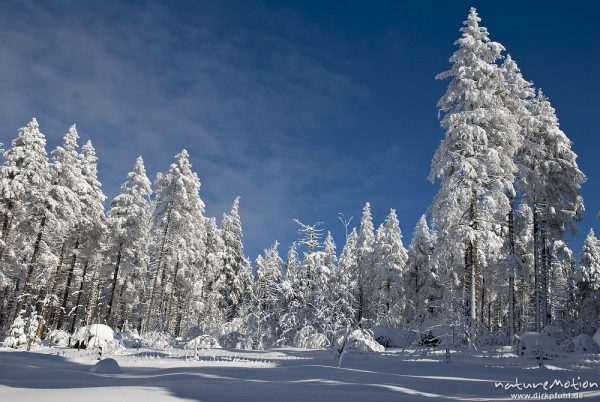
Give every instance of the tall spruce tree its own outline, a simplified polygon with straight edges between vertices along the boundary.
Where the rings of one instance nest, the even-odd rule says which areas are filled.
[[[446,261],[453,261],[453,266],[445,268],[458,272],[461,261],[465,271],[462,277],[465,299],[463,303],[465,313],[474,321],[478,319],[481,312],[484,270],[488,262],[484,251],[501,247],[502,239],[497,236],[497,226],[504,221],[510,209],[510,198],[514,193],[513,184],[516,168],[513,158],[520,144],[519,127],[515,119],[503,102],[504,82],[496,62],[501,57],[502,45],[489,39],[487,29],[479,25],[480,19],[473,7],[461,31],[463,36],[455,42],[459,47],[449,60],[453,63],[451,70],[437,75],[438,79],[452,78],[447,91],[437,104],[443,114],[440,126],[447,131],[433,158],[429,180],[440,180],[440,188],[430,208],[435,226],[439,234],[438,253],[447,254]],[[463,256],[456,255],[457,244],[461,244]]]

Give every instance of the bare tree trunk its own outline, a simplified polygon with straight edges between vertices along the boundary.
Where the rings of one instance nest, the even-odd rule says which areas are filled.
[[[180,264],[179,259],[177,259],[171,289],[168,296],[168,305],[166,315],[166,326],[167,330],[169,329],[171,322],[171,315],[172,307],[174,296],[178,282],[178,278],[177,277],[179,269]]]
[[[539,232],[538,213],[537,205],[534,201],[533,212],[533,236],[534,258],[534,328],[535,331],[541,331],[540,312],[541,307],[540,282],[540,268],[539,259],[538,236]]]
[[[92,320],[95,315],[97,316],[96,311],[100,310],[98,305],[99,297],[98,276],[98,269],[96,266],[90,285],[89,297],[85,311],[86,311],[86,320],[85,318],[86,325],[90,325]]]
[[[27,272],[25,278],[23,292],[24,293],[23,297],[19,299],[17,303],[16,314],[20,311],[24,304],[26,307],[28,302],[29,297],[28,293],[31,288],[31,277],[37,261],[39,254],[40,246],[43,234],[44,229],[46,225],[47,218],[45,214],[42,218],[36,239],[34,243],[34,247],[32,255]]]
[[[509,278],[509,295],[508,293],[509,302],[508,321],[507,326],[508,331],[507,333],[509,344],[512,344],[512,340],[514,335],[515,325],[515,266],[516,260],[514,232],[514,200],[511,198],[510,202],[511,206],[508,216],[509,253],[510,257]]]
[[[74,271],[76,265],[77,253],[80,242],[80,238],[77,238],[75,243],[73,249],[72,259],[68,274],[64,293],[62,298],[61,309],[59,310],[59,314],[57,326],[58,329],[61,329],[62,325],[63,325],[64,317],[68,302],[69,298]]]
[[[155,299],[156,295],[159,274],[162,267],[169,226],[170,225],[172,209],[170,207],[167,217],[167,219],[160,246],[158,263],[155,270],[153,274],[153,283],[152,290],[150,294],[150,298],[146,312],[146,317],[145,324],[142,329],[147,332],[149,326]]]
[[[111,315],[113,307],[114,297],[116,289],[119,270],[122,256],[122,252],[123,242],[121,241],[119,245],[116,263],[112,281],[111,290],[110,296],[108,304],[108,308],[105,319],[108,322],[112,322]]]
[[[115,319],[114,321],[117,326],[123,327],[125,322],[129,322],[128,318],[127,304],[124,298],[124,294],[127,289],[128,285],[128,278],[126,277],[120,289],[118,298],[119,312],[120,318],[118,323]]]
[[[56,314],[55,308],[53,307],[55,298],[58,299],[57,292],[59,284],[62,280],[62,266],[64,262],[64,258],[66,253],[67,242],[67,238],[66,236],[62,243],[59,259],[54,277],[53,283],[47,302],[46,308],[46,312],[44,315],[44,321],[48,322],[48,326],[50,327],[53,325]]]
[[[83,293],[85,282],[88,265],[90,261],[86,261],[84,265],[80,286],[76,303],[71,323],[71,329],[70,333],[72,334],[75,332],[77,321],[79,310],[81,307],[80,305]]]
[[[473,189],[470,211],[470,218],[471,226],[475,234],[474,239],[470,242],[471,246],[471,296],[471,316],[472,320],[477,320],[477,305],[476,301],[477,297],[478,264],[478,255],[477,233],[478,227],[477,204],[477,194]]]
[[[4,218],[2,226],[2,238],[1,236],[2,241],[0,244],[0,262],[2,262],[4,255],[4,253],[7,247],[7,243],[9,238],[9,233],[11,228],[12,218],[11,214],[14,204],[12,200],[9,200],[6,213],[4,214]]]

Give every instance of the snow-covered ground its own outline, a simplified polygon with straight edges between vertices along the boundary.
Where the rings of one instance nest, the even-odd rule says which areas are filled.
[[[545,362],[545,367],[539,369],[537,360],[518,357],[511,353],[498,351],[487,353],[453,352],[448,364],[443,351],[425,353],[421,350],[389,350],[383,353],[360,354],[346,354],[338,368],[338,361],[330,351],[289,348],[263,351],[243,351],[222,349],[204,350],[181,350],[127,349],[113,355],[104,354],[103,359],[114,358],[120,366],[121,374],[98,374],[90,372],[98,357],[97,352],[62,348],[44,348],[32,353],[0,348],[0,401],[7,401],[157,401],[182,400],[207,401],[342,401],[459,400],[470,401],[493,400],[511,400],[516,393],[533,395],[537,392],[546,394],[581,393],[585,400],[600,400],[600,388],[592,385],[583,390],[585,381],[600,383],[600,355],[582,355],[559,358]],[[538,384],[537,390],[520,391],[497,386],[495,382],[527,384]],[[562,386],[556,385],[545,391],[541,383],[548,381],[547,388],[556,380],[564,381]],[[574,380],[579,390],[573,384],[565,388],[564,382]]]

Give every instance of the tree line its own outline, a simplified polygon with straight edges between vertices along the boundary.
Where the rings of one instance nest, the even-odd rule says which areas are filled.
[[[592,332],[599,327],[600,244],[591,230],[577,260],[563,237],[574,232],[584,208],[580,190],[585,178],[548,98],[523,76],[516,63],[501,44],[490,39],[475,10],[471,9],[450,60],[451,69],[437,76],[451,81],[439,103],[441,128],[446,132],[433,158],[429,180],[439,183],[439,190],[426,213],[417,222],[409,248],[405,248],[396,212],[392,209],[383,223],[375,230],[368,202],[364,207],[359,227],[347,231],[343,249],[338,255],[333,237],[318,224],[298,223],[300,238],[290,246],[285,260],[281,259],[277,241],[251,264],[244,252],[239,196],[219,223],[205,214],[198,176],[193,170],[185,149],[175,157],[175,162],[151,184],[140,156],[105,214],[103,189],[97,177],[97,156],[90,141],[80,147],[77,129],[73,125],[49,157],[44,137],[35,118],[17,132],[0,169],[0,327],[5,334],[16,322],[27,327],[30,339],[44,338],[49,330],[60,329],[73,333],[79,326],[100,322],[119,328],[167,332],[177,337],[196,332],[240,335],[257,347],[280,344],[314,347],[330,346],[341,333],[355,327],[391,326],[423,329],[434,325],[458,330],[460,341],[472,343],[494,339],[511,340],[514,334],[554,324],[571,333]]]

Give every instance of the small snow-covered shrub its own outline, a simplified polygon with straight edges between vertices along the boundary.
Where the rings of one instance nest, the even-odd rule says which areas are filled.
[[[209,335],[201,335],[191,340],[185,344],[185,349],[220,349],[221,347],[218,342],[215,338]]]
[[[219,340],[220,345],[225,348],[242,349],[252,349],[252,341],[247,337],[239,332],[235,331],[221,336]]]
[[[129,330],[124,330],[119,332],[115,333],[115,340],[121,343],[124,347],[129,348],[137,348],[141,347],[142,341],[140,337],[137,332],[133,332]]]
[[[151,331],[146,333],[142,334],[142,345],[152,348],[159,349],[165,349],[172,348],[175,344],[175,339],[171,334],[164,332],[155,331]]]
[[[65,347],[69,345],[69,341],[71,337],[66,331],[60,330],[55,329],[50,332],[47,339],[49,340],[50,344],[54,346]]]
[[[8,335],[5,339],[3,343],[5,347],[18,348],[19,346],[27,344],[27,338],[25,332],[25,322],[19,314],[13,322],[9,330]]]
[[[294,341],[295,346],[300,348],[315,349],[325,348],[329,346],[329,342],[327,338],[324,334],[318,332],[314,327],[310,326],[304,326],[301,330],[297,332],[295,336]]]
[[[560,352],[560,350],[555,340],[548,335],[535,332],[526,332],[520,336],[518,346],[518,355],[537,356],[538,351],[546,354]]]
[[[373,352],[385,352],[385,347],[380,344],[375,340],[370,332],[362,329],[356,329],[348,335],[346,342],[345,349],[346,352],[356,353]],[[343,338],[338,338],[338,348],[341,349],[343,341]]]

